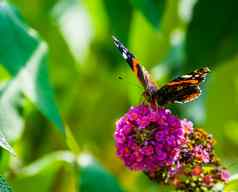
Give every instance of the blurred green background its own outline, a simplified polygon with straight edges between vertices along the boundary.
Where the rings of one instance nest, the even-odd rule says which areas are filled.
[[[214,136],[217,141],[216,150],[222,161],[234,175],[238,170],[238,10],[238,1],[231,0],[93,0],[13,0],[0,2],[0,141],[1,146],[17,156],[11,155],[2,148],[0,152],[0,174],[7,180],[13,191],[20,192],[37,191],[44,192],[97,192],[101,191],[110,192],[132,191],[139,192],[169,191],[170,190],[151,182],[142,173],[130,172],[116,156],[113,138],[116,120],[128,110],[129,106],[139,104],[142,100],[142,88],[112,43],[111,35],[115,35],[128,46],[146,68],[150,70],[155,80],[161,85],[175,77],[201,67],[208,66],[212,72],[202,87],[203,95],[196,101],[182,105],[171,105],[170,107],[179,117],[194,120],[194,127],[202,127]],[[234,182],[227,191],[238,191],[238,182]],[[6,188],[1,190],[10,191]],[[1,186],[5,186],[4,181]]]

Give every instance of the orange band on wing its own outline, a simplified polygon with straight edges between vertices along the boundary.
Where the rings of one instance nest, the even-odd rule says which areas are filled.
[[[139,61],[137,59],[133,58],[132,61],[132,70],[136,72],[137,72],[137,66],[139,63]]]
[[[198,80],[191,79],[189,80],[183,80],[171,82],[167,84],[167,85],[171,86],[180,84],[184,83],[197,85],[199,82]]]
[[[144,78],[145,73],[140,65],[138,60],[134,58],[132,58],[132,69],[134,73],[135,73],[137,77],[144,87],[147,87],[147,83],[145,81],[145,76]]]

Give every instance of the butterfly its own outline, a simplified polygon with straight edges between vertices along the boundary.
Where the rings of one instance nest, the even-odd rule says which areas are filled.
[[[161,106],[172,103],[185,103],[190,102],[196,99],[201,95],[201,91],[199,86],[201,82],[205,80],[207,75],[210,71],[208,67],[204,67],[196,70],[192,72],[174,79],[161,87],[158,87],[151,77],[149,73],[139,62],[136,58],[116,37],[112,36],[115,45],[119,50],[124,59],[126,60],[132,70],[136,75],[138,79],[144,87],[144,94],[145,98],[149,103],[153,103],[157,104]]]

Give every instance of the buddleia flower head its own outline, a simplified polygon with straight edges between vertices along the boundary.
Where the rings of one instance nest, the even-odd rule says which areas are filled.
[[[176,116],[172,114],[170,110],[162,107],[146,105],[145,104],[133,107],[116,122],[116,128],[114,136],[117,154],[128,168],[132,170],[142,171],[152,180],[157,182],[174,186],[177,189],[185,191],[203,191],[210,190],[218,183],[223,183],[227,181],[229,177],[229,172],[223,167],[221,165],[214,151],[214,147],[215,141],[211,135],[207,134],[203,129],[193,128],[193,124],[191,121],[184,119],[180,119]]]
[[[180,153],[180,146],[185,143],[185,131],[181,124],[181,121],[175,116],[167,109],[163,108],[152,108],[148,106],[144,105],[140,105],[135,107],[131,107],[129,111],[118,120],[116,124],[116,130],[114,136],[116,144],[117,151],[117,155],[123,160],[125,165],[131,169],[135,170],[139,170],[149,172],[153,172],[161,168],[168,167],[172,165],[176,162],[179,157]]]

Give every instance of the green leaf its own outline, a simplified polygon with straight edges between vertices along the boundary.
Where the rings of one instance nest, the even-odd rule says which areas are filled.
[[[27,62],[38,45],[40,40],[33,36],[33,31],[28,27],[20,20],[18,12],[11,6],[4,1],[0,1],[0,33],[1,37],[0,56],[0,64],[4,65],[12,75],[16,75]]]
[[[15,151],[9,143],[8,143],[6,138],[4,134],[3,136],[3,133],[0,133],[0,146],[6,150],[13,155],[16,156],[16,155]]]
[[[228,183],[226,183],[224,188],[224,192],[238,192],[238,174],[231,176],[230,181],[229,179]]]
[[[65,129],[63,124],[54,99],[53,90],[49,82],[48,73],[48,54],[47,45],[34,33],[36,32],[25,25],[22,21],[14,9],[9,5],[5,2],[0,2],[0,33],[1,37],[0,54],[0,62],[9,72],[17,83],[20,88],[20,91],[24,93],[38,108],[47,118],[51,121],[62,131]]]
[[[93,160],[92,157],[87,154],[82,154],[79,159],[80,164],[79,181],[79,191],[82,192],[102,192],[100,191],[109,192],[121,192],[123,191],[119,185],[115,177],[113,176],[104,168],[98,163]]]
[[[52,186],[56,175],[60,168],[61,168],[65,165],[69,167],[71,167],[75,160],[75,156],[70,152],[66,151],[59,151],[48,154],[40,159],[37,160],[31,164],[25,167],[24,167],[17,172],[17,176],[11,182],[11,186],[13,187],[14,191],[24,191],[27,189],[34,189],[34,192],[51,191]]]
[[[65,132],[66,142],[70,150],[75,154],[79,154],[80,150],[79,146],[77,142],[72,133],[71,129],[67,126],[65,126]]]
[[[155,28],[159,28],[161,23],[162,17],[164,13],[166,5],[166,1],[164,0],[131,0],[133,5],[140,11],[142,12],[142,13],[146,18]]]
[[[24,122],[20,114],[20,110],[22,107],[22,96],[19,91],[19,88],[16,81],[13,80],[8,82],[5,85],[0,88],[0,109],[1,107],[0,114],[0,146],[2,147],[11,153],[15,155],[14,149],[9,145],[7,141],[16,141],[21,136],[23,129]]]
[[[47,172],[56,169],[63,164],[69,164],[69,165],[73,163],[75,159],[75,157],[71,152],[67,151],[58,151],[56,152],[55,152],[48,154],[40,159],[25,167],[18,171],[18,177],[28,177],[45,172]]]
[[[187,59],[186,66],[189,70],[203,66],[208,66],[212,67],[220,62],[225,60],[237,53],[238,47],[238,35],[237,37],[238,29],[238,13],[237,11],[238,1],[234,0],[223,1],[211,0],[199,0],[194,8],[192,20],[188,27],[187,36],[186,48],[187,54]]]
[[[6,181],[1,175],[0,177],[0,191],[3,192],[12,192],[12,190],[8,183]]]
[[[18,74],[15,78],[16,78],[20,85],[21,89],[26,96],[33,102],[46,117],[50,120],[62,131],[64,131],[64,126],[57,108],[54,98],[53,90],[50,84],[49,85],[48,72],[47,64],[48,62],[48,54],[47,45],[42,42],[36,50],[30,59],[27,64]]]

